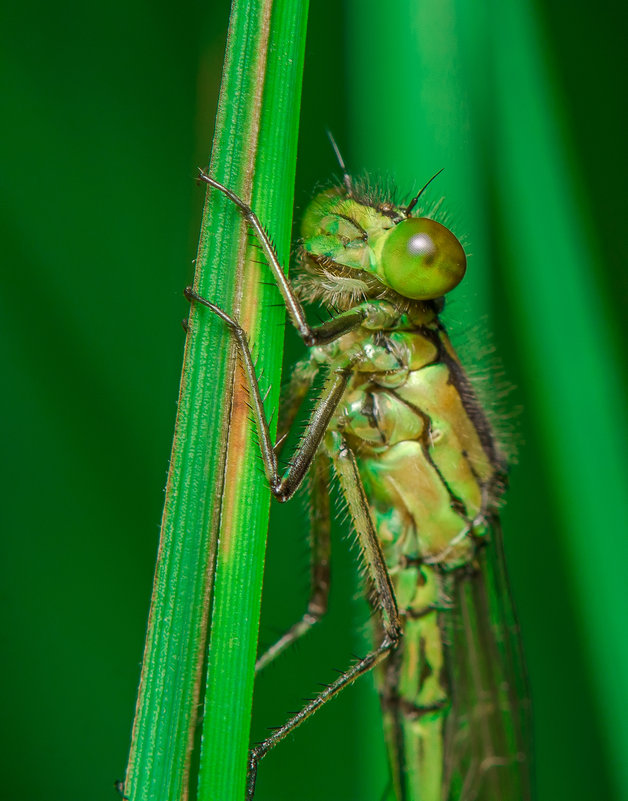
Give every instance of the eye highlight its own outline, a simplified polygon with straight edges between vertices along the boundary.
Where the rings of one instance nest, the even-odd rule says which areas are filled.
[[[422,256],[428,264],[433,261],[437,251],[435,244],[428,234],[424,233],[420,233],[412,235],[407,244],[406,249],[408,253],[413,256]]]
[[[426,300],[440,297],[453,289],[462,279],[466,270],[466,258],[463,248],[451,231],[436,221],[425,218],[410,218],[399,223],[389,233],[382,250],[382,264],[384,277],[389,286],[403,296],[414,299]]]

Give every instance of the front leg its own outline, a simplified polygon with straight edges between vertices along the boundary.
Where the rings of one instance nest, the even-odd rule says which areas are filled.
[[[269,265],[281,293],[291,320],[300,336],[307,346],[319,345],[331,341],[358,326],[366,319],[367,311],[363,308],[355,308],[336,316],[320,325],[312,327],[307,321],[303,306],[297,297],[280,263],[275,248],[255,212],[233,192],[210,176],[200,170],[200,180],[221,192],[239,208],[247,222],[254,231],[268,260]],[[191,297],[186,289],[186,296]],[[197,295],[194,299],[201,300]]]
[[[198,295],[189,287],[184,291],[188,300],[197,302],[208,308],[228,325],[234,335],[242,361],[247,381],[253,415],[256,423],[265,473],[272,493],[281,503],[289,500],[300,486],[312,462],[333,415],[341,400],[354,367],[354,362],[350,362],[345,366],[333,370],[320,398],[313,410],[306,426],[305,432],[293,456],[288,468],[282,476],[279,472],[277,458],[264,409],[262,397],[246,335],[240,325],[224,311],[210,301]]]

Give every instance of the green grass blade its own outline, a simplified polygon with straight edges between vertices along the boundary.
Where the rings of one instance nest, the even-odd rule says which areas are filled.
[[[269,495],[248,417],[247,398],[231,341],[221,322],[204,310],[191,310],[152,605],[125,790],[133,801],[182,798],[188,794],[190,762],[202,683],[209,609],[213,601],[203,746],[199,769],[199,798],[239,799],[243,796]],[[250,200],[269,230],[284,264],[288,259],[307,3],[291,0],[236,0],[233,5],[210,172],[246,200]],[[282,348],[283,310],[270,306],[277,303],[277,290],[260,282],[269,276],[257,262],[259,252],[248,244],[248,232],[237,210],[216,192],[207,194],[197,261],[195,289],[240,318],[259,357],[258,367],[273,384],[267,408],[276,408]]]
[[[240,801],[243,795],[248,753],[253,681],[270,492],[263,475],[257,443],[253,437],[242,379],[237,380],[230,426],[212,622],[198,798]],[[297,0],[275,1],[269,21],[267,60],[256,167],[252,191],[252,205],[267,228],[284,266],[289,260],[297,131],[307,12],[307,4]],[[258,367],[272,387],[267,409],[277,409],[284,313],[276,287],[261,284],[269,279],[268,271],[256,264],[260,250],[248,248],[239,318],[254,344],[254,353],[259,356]]]

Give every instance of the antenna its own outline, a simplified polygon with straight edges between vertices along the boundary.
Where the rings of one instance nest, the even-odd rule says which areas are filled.
[[[412,210],[415,206],[421,196],[426,189],[435,178],[443,172],[444,168],[443,168],[431,177],[418,193],[411,201],[408,205],[405,210],[406,215],[409,215]]]
[[[348,172],[344,161],[337,144],[331,132],[327,129],[327,134],[343,174],[343,182],[348,195],[351,197],[353,196],[353,186],[351,177]]]

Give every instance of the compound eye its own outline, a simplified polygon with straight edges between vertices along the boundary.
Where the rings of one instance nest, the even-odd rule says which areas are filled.
[[[382,249],[382,263],[385,279],[389,286],[403,296],[414,299],[426,300],[441,297],[460,283],[466,271],[466,258],[463,248],[451,231],[436,221],[425,218],[410,218],[399,223],[389,233]]]

